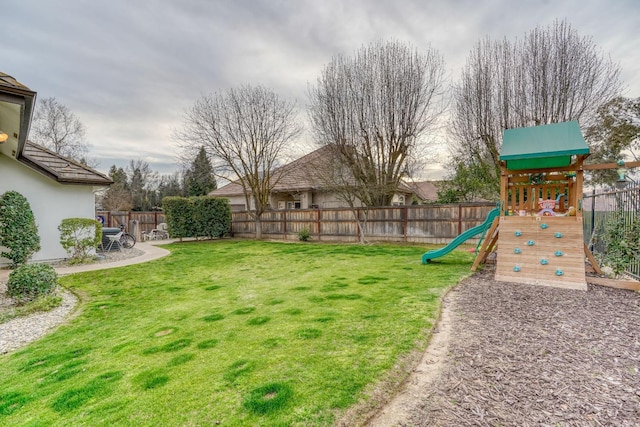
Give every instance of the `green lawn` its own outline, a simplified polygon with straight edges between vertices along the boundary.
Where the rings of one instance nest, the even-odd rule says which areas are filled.
[[[423,347],[444,290],[469,273],[472,255],[459,250],[428,266],[420,264],[423,249],[417,246],[305,244],[223,240],[169,245],[172,256],[149,263],[64,277],[61,283],[83,297],[79,315],[50,335],[18,352],[0,357],[0,426],[214,426],[280,425],[329,426],[340,413],[365,395],[365,387],[385,379],[399,358],[419,346]]]

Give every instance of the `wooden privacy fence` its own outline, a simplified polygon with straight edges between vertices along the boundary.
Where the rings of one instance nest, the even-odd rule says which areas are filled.
[[[103,227],[119,227],[124,224],[128,232],[135,236],[140,241],[143,232],[148,233],[152,230],[158,228],[158,224],[166,222],[165,217],[163,212],[156,211],[148,212],[127,211],[123,212],[96,211],[96,219],[104,219]]]
[[[471,203],[467,204],[426,205],[370,208],[358,208],[357,213],[362,221],[366,216],[365,238],[370,241],[383,241],[445,244],[466,230],[482,223],[490,210],[495,207],[495,203]],[[359,241],[360,232],[352,210],[345,208],[332,208],[330,209],[284,210],[267,211],[262,217],[262,228],[263,238],[290,240],[297,240],[299,232],[305,228],[309,230],[312,239],[318,241]],[[129,232],[139,238],[143,233],[148,233],[166,220],[163,212],[117,212],[97,211],[96,215],[104,218],[104,227],[118,227],[124,223]],[[247,211],[232,212],[232,234],[236,237],[255,238],[255,222]],[[473,244],[477,239],[470,240]]]
[[[495,203],[474,203],[469,204],[426,205],[370,208],[359,208],[356,213],[361,220],[366,219],[365,238],[370,241],[393,241],[440,244],[447,243],[461,233],[483,222],[490,210],[495,207]],[[333,208],[331,209],[284,210],[267,211],[261,218],[263,238],[290,240],[297,240],[299,231],[307,228],[313,240],[322,241],[359,241],[360,231],[353,211],[346,208]],[[232,212],[232,234],[237,237],[255,237],[255,222],[247,211]]]

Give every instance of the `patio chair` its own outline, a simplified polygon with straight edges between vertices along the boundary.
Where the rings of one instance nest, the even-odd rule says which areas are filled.
[[[167,224],[165,223],[161,223],[157,226],[158,228],[152,230],[149,235],[150,239],[154,240],[167,239],[169,236],[167,230]]]
[[[120,241],[121,238],[124,233],[125,232],[121,231],[119,233],[112,235],[108,235],[109,243],[106,249],[106,252],[109,252],[114,244],[118,244],[118,250],[121,250],[121,246]]]

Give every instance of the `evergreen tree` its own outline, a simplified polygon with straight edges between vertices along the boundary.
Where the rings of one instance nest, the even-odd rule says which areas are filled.
[[[175,196],[180,197],[186,196],[186,192],[184,188],[183,182],[184,180],[180,171],[178,171],[171,175],[167,175],[161,176],[158,186],[158,192],[160,201],[165,197]]]
[[[160,204],[158,203],[156,189],[158,178],[157,172],[152,171],[148,162],[141,160],[131,160],[126,170],[133,203],[131,210],[138,211],[149,211]]]
[[[203,196],[216,189],[217,185],[213,172],[213,168],[204,148],[202,146],[187,172],[186,183],[188,194],[190,196]]]
[[[127,174],[125,170],[121,166],[119,169],[116,165],[112,165],[109,170],[108,176],[114,181],[114,184],[121,184],[123,187],[128,189]]]

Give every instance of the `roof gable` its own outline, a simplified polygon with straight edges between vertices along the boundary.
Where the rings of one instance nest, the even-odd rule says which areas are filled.
[[[322,179],[320,176],[320,171],[326,168],[331,158],[331,151],[330,147],[323,147],[275,169],[271,176],[279,178],[271,192],[293,192],[314,190],[322,187]],[[209,193],[209,195],[221,197],[230,196],[243,195],[243,190],[241,185],[238,181],[234,181]]]
[[[589,154],[589,149],[581,132],[577,121],[572,121],[524,128],[508,129],[504,131],[500,160],[505,161],[509,170],[539,169],[553,167],[564,167],[570,164],[572,155]]]
[[[0,142],[0,152],[8,157],[16,159],[20,156],[26,142],[36,97],[36,93],[7,74],[0,72],[0,132],[6,135],[6,141]]]

